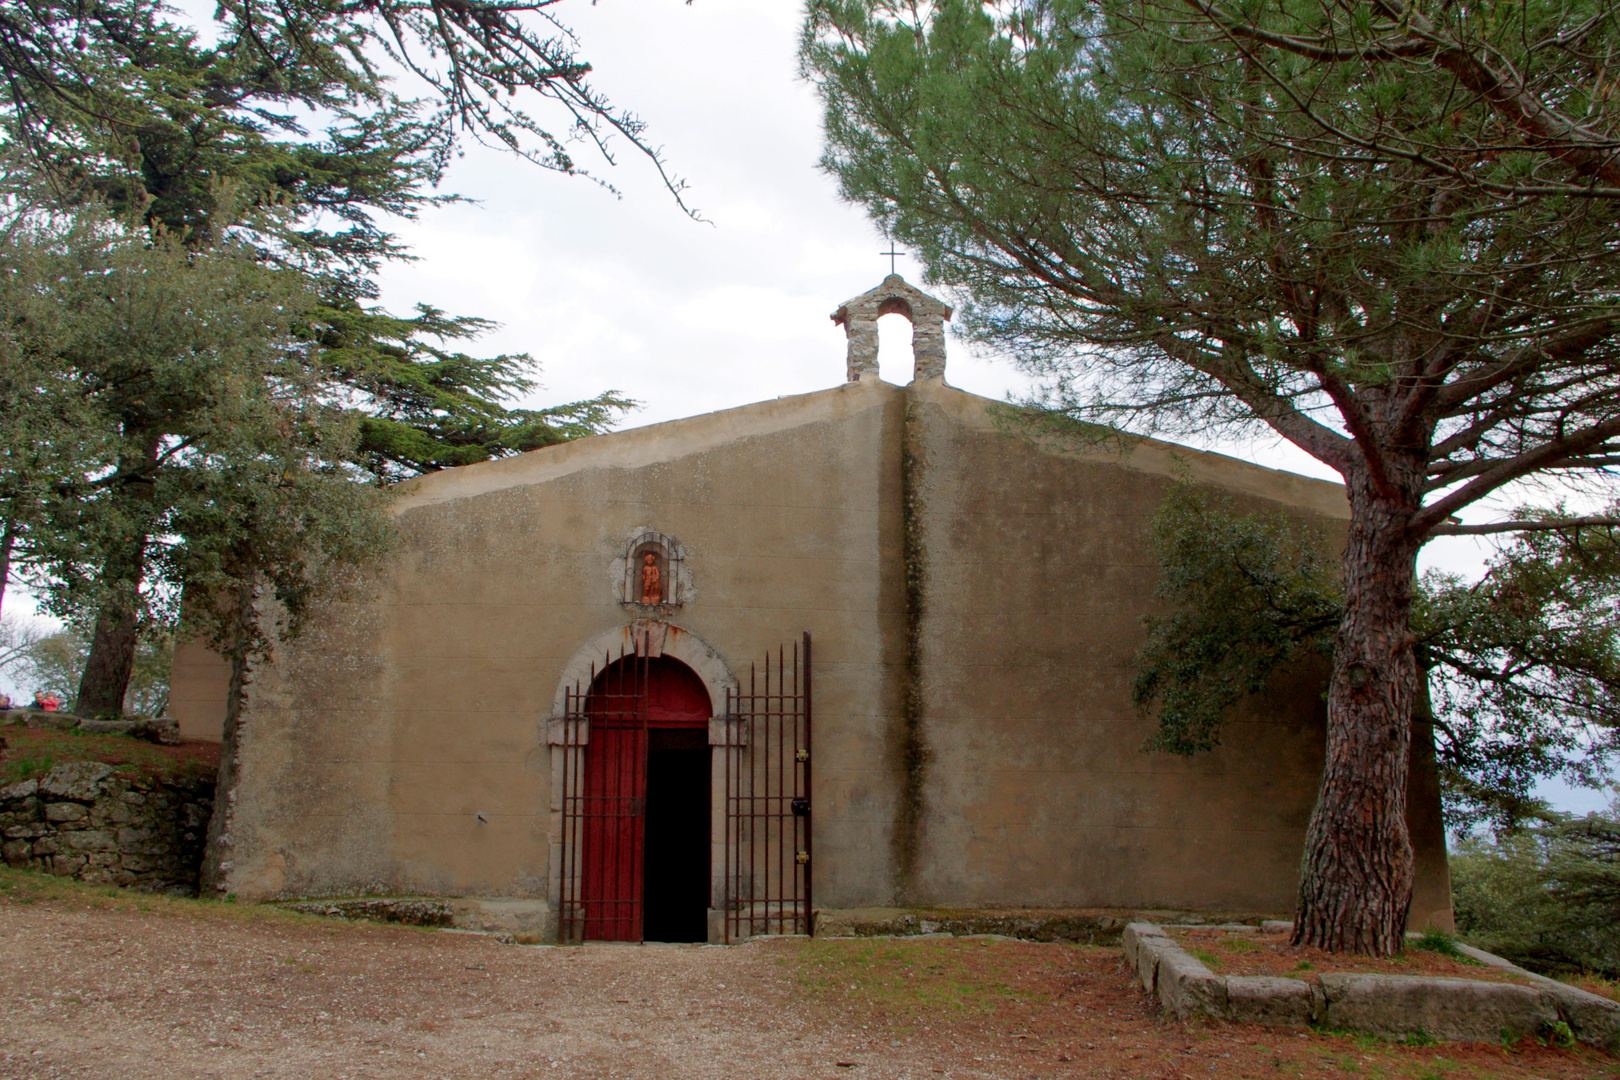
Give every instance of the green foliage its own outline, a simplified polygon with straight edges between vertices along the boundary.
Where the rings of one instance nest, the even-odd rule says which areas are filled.
[[[1152,545],[1164,570],[1155,593],[1172,604],[1171,614],[1145,618],[1149,637],[1137,656],[1133,698],[1140,707],[1156,706],[1159,723],[1149,747],[1187,755],[1214,747],[1226,710],[1243,698],[1260,692],[1277,669],[1329,648],[1343,605],[1338,570],[1320,530],[1279,516],[1237,515],[1230,502],[1183,483],[1174,487],[1152,523]]]
[[[1457,946],[1457,942],[1451,935],[1437,929],[1431,929],[1424,932],[1418,940],[1410,945],[1411,948],[1434,953],[1453,959],[1465,964],[1479,964],[1479,962],[1463,953]]]
[[[227,0],[216,7],[208,35],[156,0],[20,0],[0,13],[0,187],[24,226],[6,239],[11,293],[0,297],[0,451],[0,586],[15,553],[24,575],[47,589],[50,609],[98,628],[86,677],[88,700],[103,709],[139,627],[173,626],[180,586],[198,586],[194,615],[221,641],[236,612],[249,610],[246,580],[265,573],[295,625],[326,564],[381,545],[374,496],[330,486],[339,479],[381,481],[521,451],[605,429],[632,403],[614,393],[547,409],[510,409],[511,397],[532,389],[533,360],[523,355],[475,358],[445,346],[482,334],[491,324],[422,307],[408,319],[366,305],[378,266],[405,253],[379,222],[454,198],[432,191],[462,137],[489,138],[549,169],[582,171],[564,144],[581,136],[607,156],[606,138],[620,136],[664,169],[638,121],[591,90],[573,38],[554,18],[551,1],[517,5],[479,0],[383,0],[358,6],[332,0]],[[106,265],[42,267],[25,249],[55,244],[40,217],[71,210],[90,221],[106,208],[120,224],[78,227],[81,241],[98,227],[126,242],[105,247]],[[566,122],[558,134],[523,109],[536,99]],[[110,308],[95,299],[98,276],[127,287]],[[131,362],[116,364],[117,336],[135,329]],[[180,331],[213,306],[199,341]]]
[[[1440,727],[1442,780],[1456,797],[1476,804],[1500,825],[1536,810],[1529,788],[1538,776],[1559,775],[1577,785],[1598,786],[1605,781],[1605,766],[1620,749],[1620,538],[1611,528],[1595,528],[1525,533],[1497,547],[1484,576],[1475,583],[1437,572],[1424,577],[1414,621],[1421,665],[1433,673],[1434,711]],[[1517,516],[1529,521],[1563,517],[1561,508],[1553,511],[1520,511]]]
[[[1320,405],[1360,444],[1410,452],[1411,428],[1370,426],[1394,390],[1412,395],[1407,423],[1441,427],[1437,459],[1505,459],[1609,414],[1617,269],[1605,256],[1620,230],[1612,204],[1587,197],[1620,190],[1610,172],[1596,181],[1557,146],[1512,126],[1512,107],[1460,84],[1451,52],[1495,57],[1550,108],[1573,109],[1601,161],[1615,149],[1620,112],[1602,73],[1620,26],[1603,0],[1446,8],[1423,30],[1393,9],[1301,0],[1189,5],[1171,0],[947,0],[919,7],[885,0],[811,0],[800,55],[825,104],[825,169],[893,237],[916,248],[931,279],[967,294],[960,318],[969,335],[1053,378],[1051,402],[1084,418],[1151,431],[1262,423],[1337,466],[1349,448],[1313,412]],[[1548,368],[1522,367],[1508,403],[1499,378],[1471,380],[1541,340]],[[1559,427],[1528,404],[1546,395],[1571,403]],[[1420,378],[1392,386],[1420,355],[1430,359]],[[1484,429],[1448,443],[1476,409]],[[1551,374],[1568,364],[1574,385]]]
[[[1620,973],[1620,806],[1618,802],[1609,815],[1589,815],[1583,818],[1547,814],[1523,830],[1495,836],[1465,835],[1459,838],[1450,859],[1454,909],[1460,934],[1472,943],[1538,971],[1553,973],[1597,972],[1612,977]]]
[[[8,672],[12,680],[27,691],[52,691],[65,702],[64,710],[74,711],[74,701],[90,649],[90,641],[86,634],[73,626],[41,637],[33,641]],[[174,640],[173,635],[156,626],[137,641],[132,675],[124,704],[124,712],[134,716],[159,717],[165,713],[168,702]]]
[[[274,247],[280,257],[365,287],[364,272],[398,251],[392,238],[372,220],[377,211],[407,216],[438,198],[426,192],[438,180],[449,151],[449,133],[422,119],[422,107],[385,91],[334,50],[332,41],[248,43],[226,31],[214,45],[202,45],[195,31],[152,0],[109,0],[89,6],[67,0],[25,0],[11,7],[6,34],[0,34],[0,69],[7,77],[0,99],[0,118],[14,159],[6,177],[14,189],[41,175],[61,200],[99,202],[202,247],[225,239],[235,230]],[[311,139],[304,128],[312,117],[325,128]]]
[[[229,0],[216,6],[207,39],[156,0],[20,0],[7,6],[0,28],[0,124],[12,151],[65,197],[108,202],[200,245],[243,230],[299,264],[333,271],[330,283],[363,292],[371,287],[364,274],[400,250],[375,220],[378,212],[406,217],[446,197],[430,194],[461,139],[469,136],[507,147],[543,167],[574,174],[583,171],[565,144],[581,138],[607,154],[606,139],[621,136],[663,171],[660,155],[643,141],[643,124],[592,90],[575,41],[543,2],[517,5],[490,0],[377,0],[359,5],[342,0]],[[566,126],[556,133],[523,109],[536,100]],[[399,92],[401,86],[426,92],[418,99]],[[664,175],[678,199],[682,184]]]
[[[0,239],[0,309],[7,317],[0,334],[33,371],[49,375],[35,386],[36,399],[70,393],[79,411],[59,457],[76,462],[72,481],[48,500],[31,537],[26,571],[52,611],[70,620],[88,613],[127,613],[149,628],[175,626],[181,589],[195,583],[199,599],[189,612],[204,635],[233,649],[253,647],[262,639],[242,595],[266,583],[295,626],[329,566],[352,565],[386,548],[382,492],[354,482],[356,424],[348,412],[329,403],[326,383],[293,331],[316,301],[303,275],[266,266],[250,250],[223,243],[199,253],[161,232],[147,238],[87,213],[65,221],[24,214]],[[0,493],[20,486],[13,461],[0,461]]]
[[[1431,572],[1419,583],[1412,623],[1421,670],[1428,674],[1437,754],[1449,819],[1457,826],[1487,819],[1504,828],[1540,810],[1531,788],[1542,777],[1558,775],[1577,785],[1600,786],[1620,747],[1620,547],[1609,527],[1525,533],[1499,545],[1480,581]],[[1331,657],[1344,594],[1327,539],[1318,527],[1278,514],[1241,514],[1233,500],[1182,483],[1173,488],[1152,524],[1153,545],[1163,569],[1157,593],[1172,610],[1146,619],[1147,637],[1136,658],[1135,703],[1159,719],[1149,747],[1188,755],[1212,748],[1233,705],[1263,690],[1277,673],[1312,656]],[[1555,516],[1526,510],[1525,520]]]
[[[618,417],[638,404],[612,391],[588,400],[539,410],[511,409],[500,403],[535,390],[532,359],[523,353],[478,359],[444,347],[446,342],[471,339],[493,328],[487,320],[451,316],[422,304],[413,318],[403,319],[350,300],[322,305],[309,332],[319,347],[324,374],[356,395],[352,405],[360,412],[359,452],[368,472],[381,479],[397,479],[432,470],[505,456],[608,430]]]

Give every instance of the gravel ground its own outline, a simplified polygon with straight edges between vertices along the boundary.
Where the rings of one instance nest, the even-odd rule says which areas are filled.
[[[0,884],[0,1080],[79,1077],[180,1080],[196,1077],[335,1078],[614,1078],[664,1080],[843,1077],[852,1080],[1046,1080],[1086,1078],[1249,1080],[1254,1077],[1459,1080],[1620,1077],[1620,1061],[1599,1054],[1534,1046],[1409,1047],[1326,1034],[1277,1031],[1240,1025],[1184,1025],[1162,1016],[1122,969],[1118,950],[991,940],[773,941],[730,947],[657,945],[566,948],[503,945],[483,936],[356,924],[183,901],[148,900],[17,875]]]
[[[932,1065],[874,1059],[857,1035],[813,1023],[793,1001],[790,977],[765,943],[733,948],[667,945],[560,948],[501,945],[481,936],[382,927],[243,925],[127,912],[0,906],[0,1009],[0,1076],[158,1078],[223,1077],[476,1078],[534,1077],[725,1078],[849,1076],[836,1062],[860,1059],[862,1076],[936,1075]]]

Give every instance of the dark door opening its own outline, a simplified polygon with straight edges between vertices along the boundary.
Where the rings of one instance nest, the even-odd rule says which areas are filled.
[[[626,657],[614,662],[595,677],[584,707],[591,730],[583,758],[583,797],[577,800],[583,844],[579,866],[579,908],[570,915],[586,940],[635,941],[707,941],[711,831],[708,722],[713,713],[707,689],[693,670],[675,659]]]
[[[705,728],[655,729],[649,732],[644,858],[644,940],[667,942],[704,942],[708,940],[707,914],[710,900],[711,753]]]

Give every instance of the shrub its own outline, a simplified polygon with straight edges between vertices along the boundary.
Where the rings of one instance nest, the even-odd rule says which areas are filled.
[[[1451,858],[1454,909],[1460,934],[1469,941],[1536,970],[1551,973],[1595,972],[1612,977],[1620,975],[1620,808],[1608,815],[1591,814],[1581,819],[1556,814],[1523,829],[1497,837],[1466,837],[1459,839]]]

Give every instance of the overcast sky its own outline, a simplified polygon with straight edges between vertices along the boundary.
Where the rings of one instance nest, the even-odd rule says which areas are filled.
[[[529,352],[541,363],[545,388],[536,403],[579,399],[612,387],[646,403],[627,423],[650,423],[831,386],[843,380],[843,334],[828,318],[839,303],[876,285],[888,269],[883,239],[858,210],[839,201],[832,181],[814,167],[820,148],[819,110],[810,87],[794,78],[798,5],[787,0],[604,0],[599,5],[563,4],[557,11],[576,29],[597,88],[647,121],[650,141],[663,146],[670,169],[690,182],[687,199],[712,225],[685,218],[647,161],[625,143],[618,146],[618,166],[606,167],[583,145],[576,157],[623,192],[619,198],[585,180],[546,173],[499,151],[471,146],[451,170],[446,187],[479,203],[436,210],[399,230],[420,259],[383,275],[386,301],[400,307],[419,301],[500,320],[504,327],[484,341],[488,348]],[[1008,367],[976,360],[957,347],[951,358],[953,383],[1000,398],[1018,381]],[[909,347],[884,349],[884,378],[909,381]],[[903,319],[893,318],[883,328],[909,335]],[[916,279],[915,265],[902,258],[899,271]]]
[[[649,163],[628,145],[617,145],[618,165],[609,167],[582,145],[576,157],[622,193],[618,196],[588,181],[545,172],[504,152],[472,145],[450,170],[443,188],[476,202],[434,209],[396,227],[418,261],[389,267],[381,276],[384,303],[402,312],[422,301],[455,314],[489,317],[502,325],[467,352],[528,352],[539,362],[542,389],[524,404],[543,406],[618,390],[644,403],[624,424],[641,425],[834,386],[844,378],[844,338],[828,316],[842,302],[876,285],[888,270],[884,239],[859,209],[839,201],[833,181],[815,167],[821,149],[820,110],[811,87],[796,77],[797,0],[604,0],[593,5],[570,0],[556,11],[576,31],[596,89],[647,121],[649,141],[663,147],[670,170],[688,181],[687,201],[710,223],[694,222],[682,213]],[[947,381],[964,389],[998,399],[1028,387],[1011,365],[950,340]],[[1280,440],[1204,445],[1266,465],[1336,479],[1331,471]],[[882,319],[882,377],[899,384],[910,380],[909,327],[900,316]],[[1453,540],[1429,545],[1424,563],[1473,572],[1480,564],[1480,544]],[[921,283],[915,262],[901,258],[899,272]],[[191,0],[186,9],[202,15],[213,5]]]

